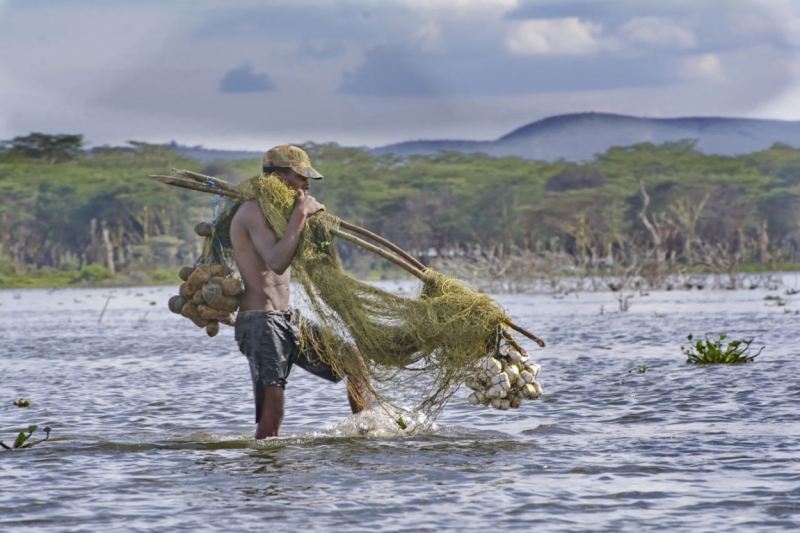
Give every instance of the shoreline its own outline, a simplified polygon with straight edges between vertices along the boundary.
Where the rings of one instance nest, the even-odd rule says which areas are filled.
[[[180,285],[181,281],[177,274],[178,269],[138,271],[108,277],[98,280],[94,278],[81,278],[81,271],[48,272],[25,275],[0,275],[0,290],[41,289],[88,288],[123,287],[150,286]]]
[[[774,290],[785,284],[776,281],[786,274],[800,274],[800,264],[788,264],[773,265],[779,267],[761,270],[759,265],[744,266],[740,271],[732,274],[709,271],[679,271],[664,273],[664,280],[673,280],[665,287],[648,286],[642,276],[626,276],[616,271],[602,270],[543,272],[522,277],[489,275],[470,275],[447,268],[435,269],[445,274],[455,277],[479,291],[487,293],[558,294],[581,292],[637,292],[649,290],[747,290],[774,285]],[[177,275],[178,269],[163,270],[159,269],[120,274],[100,280],[79,278],[80,271],[71,271],[30,275],[0,276],[0,290],[118,288],[142,287],[178,286],[183,282]],[[386,282],[418,281],[399,271],[396,276],[387,276],[385,271],[376,271],[367,276],[358,276],[367,281]],[[735,288],[729,285],[732,278],[737,281]],[[356,276],[354,272],[347,270],[348,274]]]

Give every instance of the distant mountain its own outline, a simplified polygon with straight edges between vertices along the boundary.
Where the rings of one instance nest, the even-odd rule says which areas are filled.
[[[570,161],[585,161],[616,146],[627,146],[647,142],[658,144],[688,139],[697,141],[697,149],[704,153],[730,156],[750,153],[768,148],[777,142],[800,148],[800,122],[772,120],[704,117],[658,119],[601,113],[581,113],[554,116],[523,126],[494,141],[436,140],[409,141],[366,150],[373,155],[392,154],[403,157],[418,155],[434,155],[441,152],[482,153],[493,157],[518,156],[526,159],[551,161],[561,158]],[[166,145],[179,153],[204,163],[215,161],[255,159],[262,157],[263,152],[207,149],[201,146],[184,146],[173,142]]]
[[[750,153],[768,148],[777,141],[800,148],[800,122],[771,120],[701,117],[662,119],[643,118],[605,113],[580,113],[550,117],[521,127],[494,141],[423,140],[398,143],[370,150],[373,155],[393,154],[398,156],[431,155],[441,152],[482,153],[493,157],[516,156],[527,159],[551,161],[561,158],[571,161],[589,160],[615,146],[627,146],[647,142],[658,144],[688,139],[697,141],[697,149],[704,153],[730,156]]]

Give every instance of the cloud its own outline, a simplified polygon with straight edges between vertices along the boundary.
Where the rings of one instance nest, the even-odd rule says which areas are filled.
[[[724,81],[725,78],[719,57],[715,54],[704,54],[697,56],[692,56],[684,58],[680,61],[678,72],[681,77],[690,80],[698,80],[714,82]]]
[[[667,57],[655,62],[650,56],[620,58],[610,54],[569,56],[513,55],[501,49],[481,55],[463,51],[440,54],[429,53],[408,47],[382,46],[369,51],[361,65],[345,73],[337,93],[362,96],[401,97],[464,96],[477,98],[562,91],[604,90],[623,87],[651,87],[668,85],[675,80],[672,66],[674,59]]]
[[[800,120],[800,84],[795,83],[794,87],[790,87],[784,92],[772,100],[764,103],[757,107],[750,115],[756,118],[769,118],[783,120]]]
[[[789,46],[800,47],[800,17],[789,17],[784,23],[784,39]]]
[[[569,17],[558,19],[538,19],[513,22],[512,29],[505,42],[507,49],[514,54],[527,55],[583,55],[595,52],[599,49],[600,45],[597,39],[602,31],[602,26],[588,21],[582,21],[576,17]]]
[[[620,28],[620,33],[632,43],[641,44],[662,48],[690,49],[697,45],[697,39],[694,33],[674,20],[667,18],[649,16],[633,18]]]
[[[617,5],[613,7],[607,2],[598,2],[594,0],[572,0],[530,1],[521,0],[515,8],[506,15],[510,19],[556,19],[570,17],[576,17],[588,19],[601,19],[617,14],[622,10],[628,11],[629,5]]]
[[[651,37],[641,32],[633,33],[638,41],[628,41],[630,46],[622,52],[636,51],[635,45],[648,44],[648,48],[659,43],[672,43],[673,49],[715,53],[727,50],[734,50],[768,43],[779,48],[791,48],[797,34],[792,29],[792,21],[800,15],[797,2],[790,0],[666,0],[662,1],[622,0],[609,1],[587,0],[520,0],[517,6],[506,14],[507,20],[556,19],[571,17],[601,25],[607,34],[615,34],[628,24],[626,31],[645,26],[648,20],[658,20],[662,25],[651,24],[651,28],[657,35]],[[680,48],[673,45],[688,45],[690,40],[685,32],[693,33],[695,46]]]
[[[342,2],[324,2],[318,0],[309,2],[297,1],[254,2],[209,2],[213,7],[202,11],[200,23],[191,29],[191,37],[199,41],[239,41],[295,43],[304,40],[367,42],[392,34],[399,25],[401,30],[408,30],[404,26],[413,17],[407,12],[398,8],[391,2],[370,4],[364,1]]]
[[[223,78],[219,81],[219,88],[220,92],[227,93],[266,92],[277,91],[277,86],[267,73],[255,73],[255,67],[250,63],[244,63],[239,66],[227,72]]]
[[[435,71],[423,55],[404,47],[380,45],[366,52],[365,61],[352,72],[345,72],[337,91],[344,94],[380,96],[409,96],[416,97],[437,95],[446,92]]]
[[[326,60],[335,58],[340,56],[345,52],[346,48],[341,42],[331,41],[314,41],[306,39],[302,41],[297,50],[298,57],[303,58],[311,58],[317,60]]]
[[[639,0],[347,0],[343,1],[293,0],[214,2],[165,1],[119,0],[94,10],[86,0],[35,0],[0,2],[0,48],[16,52],[0,56],[0,138],[40,131],[85,133],[92,142],[101,143],[137,139],[239,147],[312,139],[371,145],[422,137],[491,138],[533,119],[567,111],[602,110],[660,116],[700,114],[742,115],[777,97],[798,74],[795,43],[800,44],[796,8],[773,9],[781,0],[664,0],[656,3]],[[251,98],[232,97],[219,81],[225,73],[229,90],[273,90],[255,94],[288,129],[265,130],[263,114],[254,113]],[[668,32],[656,25],[654,35],[641,34],[651,18],[671,25]],[[796,99],[780,101],[780,112],[793,112]],[[688,49],[689,39],[671,26],[691,32],[696,44]],[[254,63],[233,69],[248,57]]]
[[[435,20],[429,19],[419,27],[419,29],[413,34],[413,42],[423,50],[428,51],[443,51],[443,37],[441,27]]]

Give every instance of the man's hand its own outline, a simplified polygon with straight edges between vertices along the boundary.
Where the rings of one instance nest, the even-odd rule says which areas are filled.
[[[317,201],[314,197],[307,195],[302,189],[298,191],[298,198],[295,210],[300,212],[305,218],[309,217],[317,212],[325,210],[325,206]]]

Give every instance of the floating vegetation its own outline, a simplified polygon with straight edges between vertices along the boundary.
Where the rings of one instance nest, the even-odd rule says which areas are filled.
[[[49,426],[44,428],[44,432],[46,433],[46,438],[28,442],[27,442],[33,433],[38,429],[38,425],[30,425],[27,429],[28,434],[26,436],[25,431],[21,431],[17,436],[13,444],[10,446],[1,441],[0,444],[4,449],[9,450],[29,448],[49,439],[51,429]]]
[[[758,352],[753,355],[747,354],[754,339],[744,340],[745,339],[727,342],[723,348],[723,341],[728,337],[722,333],[717,340],[710,340],[707,334],[704,340],[697,340],[695,344],[691,345],[687,349],[681,345],[681,350],[688,356],[687,364],[729,364],[734,365],[751,362],[762,352],[763,346]],[[693,342],[693,335],[689,334],[687,338],[689,342]]]
[[[637,369],[639,373],[645,373],[648,371],[648,367],[644,365],[637,365]]]
[[[786,305],[787,301],[783,300],[780,296],[774,295],[769,295],[764,297],[764,300],[770,302],[775,302],[771,305],[778,307],[782,307]],[[770,304],[765,304],[768,305]]]
[[[15,406],[22,408],[29,407],[31,402],[23,398],[20,398],[20,399],[13,402]]]

